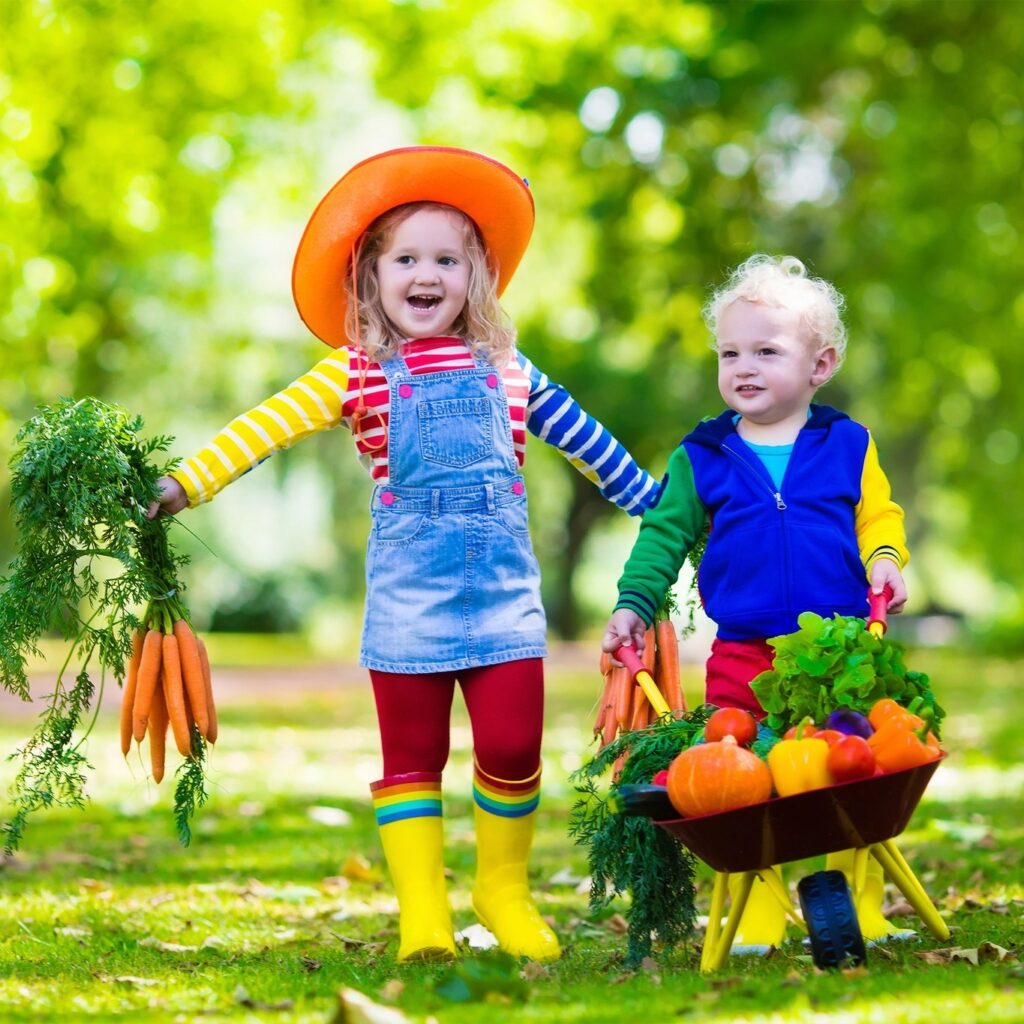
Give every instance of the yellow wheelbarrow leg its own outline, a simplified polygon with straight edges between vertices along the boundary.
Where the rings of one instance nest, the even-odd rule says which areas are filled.
[[[808,928],[793,904],[788,891],[777,868],[773,866],[760,872],[760,876],[775,897],[790,920],[806,934]]]
[[[870,849],[872,854],[905,897],[931,932],[937,939],[945,940],[950,937],[949,929],[914,873],[892,839],[873,845]]]
[[[707,968],[701,962],[700,973],[707,974],[712,971],[721,971],[729,957],[729,951],[732,947],[732,941],[735,937],[746,902],[750,897],[757,871],[743,871],[739,876],[739,884],[735,894],[729,904],[729,912],[720,933],[716,930],[716,941],[711,951],[711,957]],[[721,876],[723,885],[727,890],[729,883],[729,875],[722,871]],[[708,929],[712,927],[711,915],[708,917]],[[723,890],[722,898],[724,902],[725,894]],[[712,945],[707,941],[705,945]]]
[[[724,910],[726,895],[728,888],[729,872],[715,872],[706,932],[701,955],[700,969],[701,973],[708,973],[714,970],[714,963],[721,932],[721,921]]]

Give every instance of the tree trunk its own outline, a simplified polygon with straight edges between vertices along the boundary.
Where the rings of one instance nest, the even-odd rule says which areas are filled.
[[[582,625],[578,606],[573,593],[573,581],[582,556],[588,534],[598,519],[614,510],[588,479],[576,472],[571,472],[572,494],[566,517],[566,540],[558,561],[557,578],[549,599],[547,611],[552,631],[562,639],[571,640],[578,637]]]

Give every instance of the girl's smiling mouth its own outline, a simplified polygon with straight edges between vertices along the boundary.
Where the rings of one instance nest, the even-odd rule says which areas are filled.
[[[428,311],[439,305],[442,300],[440,296],[434,295],[424,295],[412,295],[407,300],[410,305],[417,310]]]

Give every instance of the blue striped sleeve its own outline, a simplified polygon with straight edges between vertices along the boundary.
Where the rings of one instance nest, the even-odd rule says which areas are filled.
[[[597,486],[604,497],[632,515],[640,515],[655,504],[659,490],[658,482],[638,465],[626,449],[596,420],[587,414],[563,387],[552,382],[521,353],[517,353],[518,362],[531,383],[525,424],[535,436],[559,449],[569,462]]]

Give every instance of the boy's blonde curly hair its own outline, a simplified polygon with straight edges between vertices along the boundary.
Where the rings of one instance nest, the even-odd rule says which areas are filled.
[[[702,310],[704,320],[715,337],[719,320],[726,307],[739,300],[787,308],[798,314],[811,339],[819,348],[832,347],[836,350],[836,372],[844,360],[847,341],[847,332],[841,316],[846,301],[835,287],[827,281],[809,275],[804,264],[794,256],[775,257],[765,254],[755,254],[734,269],[725,284],[713,293]]]

